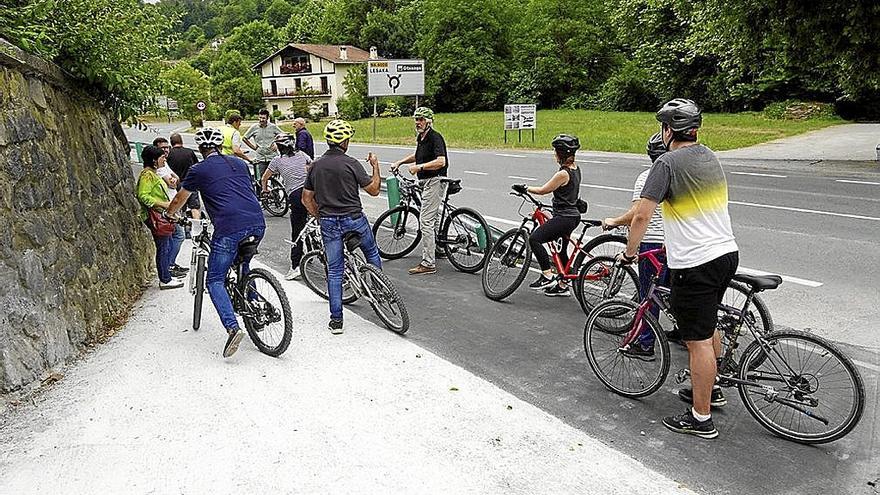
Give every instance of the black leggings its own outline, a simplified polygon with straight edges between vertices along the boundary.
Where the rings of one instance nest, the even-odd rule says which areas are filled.
[[[530,236],[529,241],[531,249],[539,264],[540,268],[544,271],[549,270],[552,266],[548,252],[542,245],[542,244],[560,239],[563,239],[563,248],[559,252],[562,263],[567,265],[568,257],[567,249],[569,244],[565,240],[575,229],[579,223],[579,217],[571,217],[561,216],[552,218],[543,225],[534,230]]]
[[[299,188],[290,193],[289,197],[291,232],[291,240],[295,242],[297,238],[307,223],[308,212],[301,202],[303,188]],[[303,255],[303,247],[302,243],[294,243],[291,248],[290,256],[292,268],[298,268],[301,259]]]

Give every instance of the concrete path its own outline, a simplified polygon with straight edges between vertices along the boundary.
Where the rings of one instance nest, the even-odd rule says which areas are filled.
[[[718,153],[722,159],[790,160],[819,161],[868,161],[877,160],[876,148],[880,143],[880,124],[844,124],[813,131],[752,146]]]
[[[347,312],[345,334],[333,337],[326,329],[328,305],[297,282],[283,282],[297,321],[292,345],[286,354],[277,360],[261,355],[246,339],[238,353],[228,360],[219,356],[225,338],[213,308],[206,299],[205,320],[199,332],[188,331],[192,300],[185,288],[167,292],[149,288],[125,328],[108,343],[65,371],[65,378],[33,400],[0,415],[0,493],[458,493],[589,493],[618,494],[694,493],[541,410],[396,335]],[[608,427],[597,418],[596,429]],[[423,327],[411,331],[432,331]]]

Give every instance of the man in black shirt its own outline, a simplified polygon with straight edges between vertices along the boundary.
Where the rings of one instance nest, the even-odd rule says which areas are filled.
[[[439,178],[447,176],[448,162],[445,142],[441,134],[432,128],[434,113],[429,107],[418,107],[414,113],[415,128],[417,133],[417,147],[416,152],[392,164],[392,170],[396,170],[403,164],[414,164],[409,167],[410,173],[417,176],[422,183],[422,205],[420,215],[420,227],[422,235],[422,260],[418,265],[410,269],[409,273],[414,275],[436,273],[436,243],[434,231],[441,203],[446,194],[446,184]]]
[[[371,152],[368,157],[372,170],[372,176],[368,175],[358,160],[346,154],[349,142],[354,130],[346,121],[336,119],[325,125],[324,136],[329,149],[311,164],[303,187],[302,202],[311,215],[319,218],[328,271],[328,289],[331,318],[328,326],[332,334],[343,334],[343,321],[342,288],[344,269],[343,238],[349,232],[357,232],[361,240],[360,247],[368,263],[381,269],[381,259],[368,221],[363,212],[359,194],[360,188],[372,196],[378,196],[380,189],[379,159]]]
[[[191,166],[195,165],[199,161],[194,151],[183,146],[181,134],[175,133],[170,136],[171,148],[168,153],[167,159],[168,165],[171,169],[179,178],[180,182],[185,178]],[[185,207],[190,210],[192,218],[196,219],[200,219],[200,203],[198,194],[192,194],[188,199]]]

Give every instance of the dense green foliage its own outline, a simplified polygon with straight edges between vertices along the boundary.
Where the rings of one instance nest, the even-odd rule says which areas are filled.
[[[771,104],[791,100],[830,103],[842,115],[880,118],[880,2],[870,0],[806,3],[794,0],[169,0],[145,6],[137,0],[0,0],[0,22],[0,34],[27,49],[48,57],[106,93],[130,102],[155,90],[155,63],[159,56],[175,61],[183,60],[209,78],[211,101],[218,106],[234,104],[248,115],[258,107],[259,84],[237,59],[234,74],[213,72],[226,69],[234,51],[251,65],[287,42],[347,44],[366,48],[377,45],[381,56],[399,58],[417,57],[427,59],[426,103],[444,111],[497,110],[505,102],[537,102],[541,108],[652,110],[670,96],[691,97],[711,111],[761,110]],[[341,107],[344,114],[372,113],[362,94],[351,96]]]

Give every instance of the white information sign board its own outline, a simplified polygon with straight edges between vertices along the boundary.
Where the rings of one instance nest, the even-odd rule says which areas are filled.
[[[504,106],[504,130],[536,129],[536,104],[509,104]]]
[[[419,96],[424,94],[424,86],[425,64],[424,60],[369,60],[368,65],[368,97],[391,96]]]

